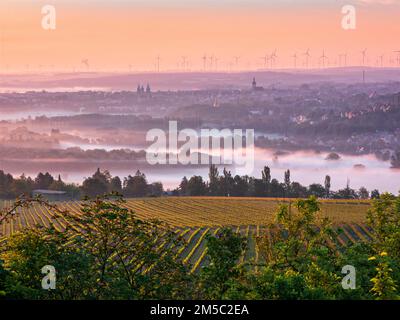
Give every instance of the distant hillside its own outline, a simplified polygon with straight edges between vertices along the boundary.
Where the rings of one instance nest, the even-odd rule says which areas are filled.
[[[143,84],[150,83],[155,90],[188,90],[226,88],[244,89],[250,87],[252,78],[256,76],[258,84],[265,87],[282,84],[287,85],[298,85],[303,83],[326,82],[361,83],[363,68],[359,67],[316,69],[306,70],[265,70],[229,73],[223,72],[217,72],[211,73],[199,72],[143,73],[68,73],[36,75],[32,74],[8,75],[0,75],[0,91],[15,90],[21,91],[30,90],[58,90],[62,91],[81,90],[135,90],[139,83]],[[400,81],[400,68],[365,68],[366,72],[365,82],[381,82]]]

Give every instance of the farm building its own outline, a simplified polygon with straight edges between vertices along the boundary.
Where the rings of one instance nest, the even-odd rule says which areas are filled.
[[[42,189],[32,190],[32,196],[34,197],[39,195],[48,200],[49,201],[65,201],[70,200],[70,198],[66,192],[64,191],[46,190]]]

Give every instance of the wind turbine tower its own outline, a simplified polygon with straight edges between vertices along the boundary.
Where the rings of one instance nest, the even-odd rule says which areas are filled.
[[[271,69],[274,68],[272,67],[276,65],[275,64],[276,60],[274,60],[278,57],[276,53],[278,51],[275,49],[270,56],[271,65]]]
[[[209,64],[209,69],[212,70],[213,68],[214,61],[214,57],[212,54],[209,58],[210,66]]]
[[[157,65],[156,63],[157,69],[158,74],[160,71],[160,61],[161,59],[159,55],[156,57],[156,61]]]
[[[362,63],[364,67],[365,65],[366,57],[366,53],[367,49],[363,49],[365,50],[361,51],[362,57]]]
[[[308,50],[303,54],[305,57],[305,63],[307,69],[309,66],[309,59],[311,56],[309,50],[310,52],[310,49],[306,49]]]
[[[182,65],[183,71],[186,71],[187,67],[187,57],[185,56],[180,57],[182,58]]]
[[[261,59],[264,61],[264,68],[268,67],[267,66],[267,63],[269,59],[268,60],[268,55],[266,55],[260,58]]]
[[[322,67],[325,68],[325,61],[329,58],[325,55],[325,51],[324,49],[321,57],[320,57],[322,60]]]
[[[237,71],[239,69],[238,65],[240,58],[240,56],[235,56],[234,58],[235,62],[235,67]]]
[[[86,66],[87,71],[89,68],[89,60],[87,59],[82,59],[81,63]]]
[[[397,63],[397,65],[400,66],[400,50],[396,51],[393,52],[396,53],[397,53],[397,59],[396,57]]]
[[[206,71],[207,59],[207,57],[205,53],[203,57],[202,56],[203,64],[203,71]]]
[[[380,60],[380,66],[383,67],[383,64],[384,54],[383,54],[379,56]]]

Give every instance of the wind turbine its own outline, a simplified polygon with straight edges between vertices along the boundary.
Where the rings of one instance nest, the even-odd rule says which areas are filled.
[[[182,61],[183,71],[186,71],[187,63],[187,56],[183,56],[181,57]]]
[[[292,56],[294,60],[294,67],[296,70],[297,66],[297,56],[298,58],[297,53],[293,53],[295,54],[293,55]]]
[[[264,55],[264,56],[259,59],[262,59],[264,62],[264,68],[266,68],[268,60],[269,60],[268,55]]]
[[[365,66],[366,53],[367,49],[366,47],[365,49],[361,51],[362,56],[363,66]]]
[[[212,54],[209,58],[210,64],[210,70],[214,69],[213,68],[214,57]]]
[[[384,54],[383,54],[379,56],[380,60],[380,66],[383,67],[383,64]]]
[[[156,63],[157,71],[159,74],[160,70],[160,61],[161,59],[159,55],[156,57]]]
[[[394,53],[397,53],[397,63],[399,67],[400,65],[400,50],[396,50],[398,51],[394,51]]]
[[[308,48],[305,53],[302,54],[306,57],[306,68],[308,68],[309,63],[309,59],[311,56],[309,52],[311,50]]]
[[[236,69],[238,69],[238,64],[241,57],[239,56],[234,56],[235,64]]]
[[[88,70],[89,68],[89,60],[87,59],[82,59],[81,63],[85,65]]]
[[[322,67],[325,68],[325,60],[329,58],[325,55],[325,51],[324,49],[321,57],[320,57],[322,60]]]
[[[277,57],[276,52],[277,52],[276,48],[271,54],[270,56],[271,66],[271,70],[275,64],[275,60]]]
[[[202,56],[203,64],[203,70],[206,71],[206,69],[207,57],[205,53],[203,57]]]

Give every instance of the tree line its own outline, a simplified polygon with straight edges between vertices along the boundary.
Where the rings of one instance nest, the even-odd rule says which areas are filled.
[[[291,174],[290,170],[286,170],[282,182],[272,178],[271,174],[271,170],[267,165],[263,168],[260,179],[254,177],[234,175],[224,167],[221,175],[216,165],[211,165],[209,171],[207,182],[201,176],[183,177],[179,187],[173,191],[173,195],[190,196],[223,196],[246,197],[302,198],[314,196],[320,198],[347,199],[359,199],[378,198],[380,194],[376,189],[369,192],[364,186],[357,190],[350,188],[349,180],[345,188],[335,191],[331,191],[331,178],[328,174],[325,178],[323,185],[318,183],[313,183],[307,187],[297,182],[291,180]]]
[[[95,173],[90,177],[86,178],[81,185],[63,182],[60,175],[56,179],[49,173],[40,173],[33,179],[23,174],[19,178],[15,178],[10,174],[0,170],[0,199],[14,199],[22,195],[31,195],[34,190],[41,190],[64,191],[68,199],[80,199],[85,196],[90,197],[94,197],[111,192],[116,192],[122,194],[127,197],[145,197],[147,196],[154,197],[163,195],[164,190],[161,182],[148,183],[145,175],[138,170],[134,175],[130,175],[122,180],[117,176],[112,177],[108,170],[102,171],[98,168]]]
[[[178,188],[171,191],[165,190],[161,182],[149,183],[145,174],[138,169],[134,175],[129,175],[123,179],[117,176],[112,176],[109,171],[98,168],[92,176],[85,179],[81,185],[63,182],[61,177],[55,178],[49,173],[40,173],[33,179],[24,175],[17,178],[0,170],[0,199],[14,199],[23,194],[31,194],[36,189],[45,190],[64,191],[69,199],[80,199],[85,196],[94,197],[111,192],[116,192],[129,198],[136,197],[157,197],[165,195],[182,196],[211,196],[294,198],[305,198],[311,196],[315,196],[319,198],[346,199],[377,199],[381,193],[376,189],[369,192],[364,186],[357,190],[351,188],[349,181],[345,187],[336,191],[331,190],[331,178],[328,174],[322,184],[314,183],[308,186],[304,186],[298,182],[292,181],[290,170],[285,170],[283,182],[271,177],[271,170],[268,166],[264,167],[259,178],[246,175],[242,176],[234,175],[224,167],[222,174],[215,165],[210,165],[207,182],[202,176],[183,177]]]

